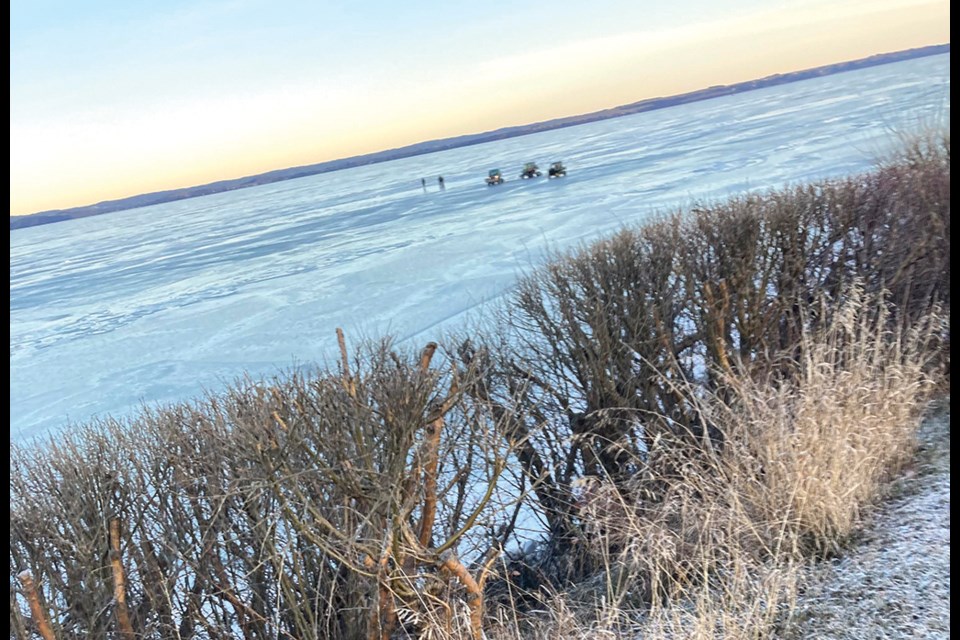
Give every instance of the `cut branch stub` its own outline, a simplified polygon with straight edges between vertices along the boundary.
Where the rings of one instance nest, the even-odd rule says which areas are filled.
[[[348,393],[352,398],[356,399],[356,386],[350,374],[348,352],[347,352],[344,333],[342,329],[338,327],[336,331],[341,356],[341,360],[343,372],[343,381],[344,387]]]
[[[429,342],[425,347],[421,355],[420,364],[420,370],[423,374],[427,371],[433,356],[437,348],[437,344],[434,342]]]
[[[27,569],[18,574],[18,578],[22,585],[30,608],[34,623],[36,624],[38,632],[44,640],[55,640],[55,636],[48,620],[46,614],[41,606],[32,574]]]
[[[114,598],[117,621],[121,636],[125,640],[135,640],[135,635],[130,620],[126,602],[126,582],[125,575],[121,561],[120,548],[120,518],[113,518],[110,522],[109,532],[110,542],[110,559],[114,581]]]
[[[397,615],[390,583],[389,570],[390,560],[394,553],[393,538],[394,534],[392,520],[387,525],[384,534],[384,544],[378,564],[378,601],[373,608],[368,633],[368,640],[389,640],[397,624]]]
[[[470,612],[471,632],[473,640],[483,640],[482,625],[482,617],[483,601],[481,588],[477,581],[472,577],[467,569],[452,551],[445,551],[440,558],[440,566],[454,575],[467,591],[466,601]]]
[[[439,458],[439,449],[444,420],[442,415],[427,426],[427,436],[424,442],[424,453],[425,465],[423,481],[424,485],[424,499],[422,511],[422,518],[420,523],[419,542],[421,547],[426,548],[429,544],[435,519],[437,498],[437,478]]]
[[[418,538],[421,547],[426,548],[429,544],[436,515],[439,453],[442,432],[444,425],[444,416],[453,406],[458,390],[457,378],[453,377],[449,394],[435,411],[431,412],[426,430],[426,437],[422,446],[422,457],[425,467],[423,476],[424,496],[423,506]],[[433,342],[429,345],[436,346]]]

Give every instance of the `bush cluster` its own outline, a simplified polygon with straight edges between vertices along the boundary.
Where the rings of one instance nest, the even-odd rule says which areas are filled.
[[[350,350],[342,334],[339,367],[290,373],[267,381],[241,380],[220,395],[144,411],[131,421],[100,420],[60,434],[45,445],[11,445],[11,638],[309,638],[474,637],[506,633],[505,606],[515,613],[555,592],[602,577],[603,601],[653,607],[688,584],[710,584],[709,575],[745,575],[787,547],[801,553],[828,553],[851,529],[851,514],[876,495],[876,486],[909,448],[909,431],[885,429],[889,421],[909,426],[933,378],[949,372],[949,135],[916,141],[871,173],[693,207],[556,256],[519,281],[511,297],[484,331],[447,336],[413,353],[384,340]],[[852,472],[870,480],[856,497],[835,490]],[[850,470],[844,447],[876,463]],[[884,410],[863,423],[863,402]]]

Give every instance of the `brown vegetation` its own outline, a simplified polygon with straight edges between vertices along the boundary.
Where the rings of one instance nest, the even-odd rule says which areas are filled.
[[[270,381],[239,381],[222,395],[146,411],[130,422],[103,420],[63,434],[43,446],[11,445],[11,638],[425,638],[606,637],[643,628],[648,637],[763,637],[789,620],[793,566],[807,558],[828,555],[843,544],[886,480],[910,455],[914,430],[928,396],[949,370],[949,136],[918,141],[871,174],[740,198],[669,216],[553,259],[521,281],[491,330],[406,352],[387,340],[350,351],[339,329],[340,369],[290,373]],[[518,553],[534,534],[542,538],[537,553]]]

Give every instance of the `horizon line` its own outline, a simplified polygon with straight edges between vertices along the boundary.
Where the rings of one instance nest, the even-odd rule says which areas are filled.
[[[362,164],[325,169],[321,168],[327,165],[369,159],[365,164],[372,164],[432,153],[440,149],[416,151],[417,147],[461,139],[475,138],[507,132],[514,129],[520,130],[539,125],[553,125],[547,128],[503,136],[509,138],[593,122],[566,122],[574,119],[594,117],[599,120],[634,115],[630,113],[601,115],[605,113],[656,102],[680,98],[708,91],[734,88],[760,81],[810,72],[839,65],[868,61],[872,59],[930,49],[947,49],[942,52],[931,52],[919,57],[949,53],[950,41],[946,42],[872,54],[868,56],[767,75],[736,83],[712,85],[680,93],[646,98],[597,110],[563,116],[555,118],[446,137],[428,139],[398,147],[386,148],[371,152],[301,165],[296,165],[209,182],[140,193],[67,208],[50,209],[23,214],[10,214],[11,220],[43,215],[64,214],[80,210],[124,203],[129,200],[225,185],[225,189],[201,194],[185,195],[154,203],[134,204],[129,207],[122,207],[100,213],[106,213],[139,208],[168,202],[257,186],[360,166]],[[265,178],[275,173],[291,172],[300,169],[305,170],[318,169],[301,175],[281,177],[265,182],[227,187],[231,183]],[[495,141],[486,139],[467,141],[457,147],[469,146]],[[408,155],[377,159],[379,155],[409,151]],[[653,106],[650,111],[678,105]],[[727,94],[708,96],[702,100],[713,99]]]

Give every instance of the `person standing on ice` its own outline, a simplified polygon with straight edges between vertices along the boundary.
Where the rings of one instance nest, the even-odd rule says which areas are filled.
[[[425,178],[421,178],[422,187],[424,192],[426,192],[427,191],[426,186],[426,182]]]
[[[441,176],[438,177],[438,182],[441,190],[445,190],[445,187],[444,178]]]

